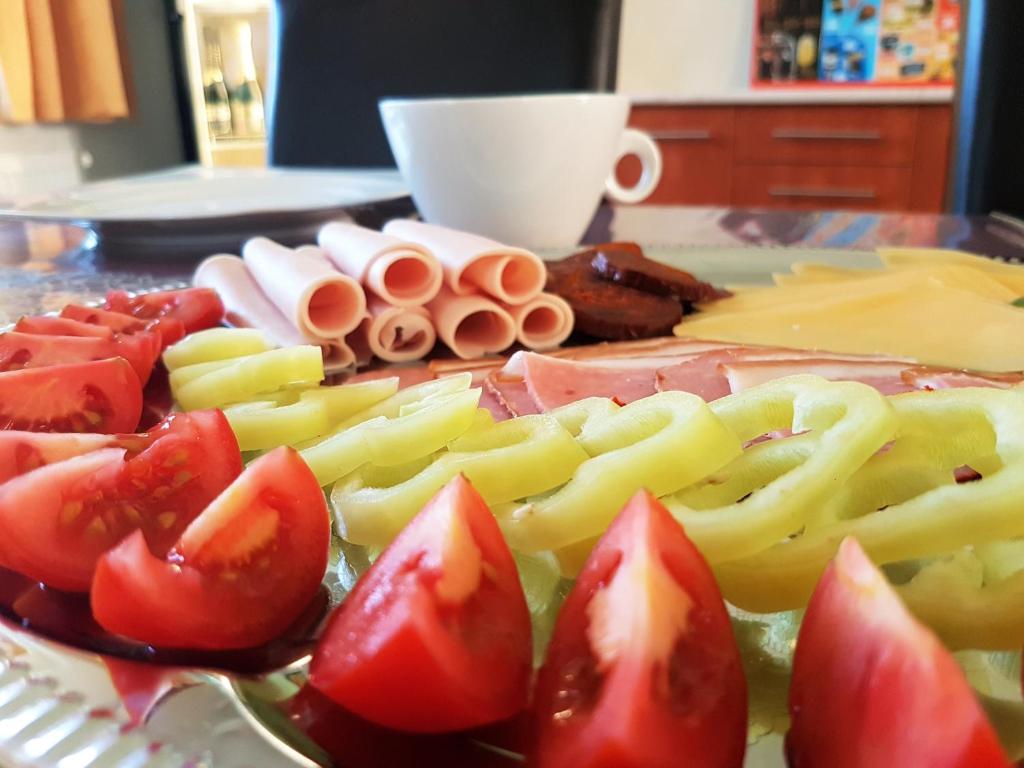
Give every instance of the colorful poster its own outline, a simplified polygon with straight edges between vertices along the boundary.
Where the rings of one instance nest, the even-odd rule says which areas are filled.
[[[795,81],[885,85],[902,84],[951,84],[955,79],[959,41],[962,0],[758,0],[757,24],[752,77],[754,84],[784,85]]]
[[[946,82],[953,81],[959,31],[959,3],[952,0],[883,0],[876,77],[879,83],[907,83]]]
[[[819,64],[819,80],[833,82],[871,82],[875,76],[875,65],[879,39],[881,0],[825,0],[823,9]]]

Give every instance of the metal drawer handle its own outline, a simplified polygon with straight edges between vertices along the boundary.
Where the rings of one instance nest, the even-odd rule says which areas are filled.
[[[707,141],[712,138],[712,134],[710,130],[704,129],[695,129],[691,130],[676,130],[654,131],[646,131],[650,136],[656,140],[669,141]]]
[[[841,140],[864,141],[878,141],[882,139],[882,135],[880,131],[867,130],[861,131],[853,130],[803,129],[793,128],[779,128],[772,131],[771,138],[782,140]]]
[[[877,198],[876,190],[859,188],[837,188],[823,187],[819,188],[801,187],[769,187],[768,194],[772,197],[824,198],[839,198],[872,200]]]

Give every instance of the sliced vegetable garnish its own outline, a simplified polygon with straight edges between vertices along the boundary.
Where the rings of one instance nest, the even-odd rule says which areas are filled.
[[[0,429],[58,432],[131,432],[138,426],[142,408],[142,391],[139,379],[128,362],[120,357],[92,362],[62,365],[0,373]]]
[[[492,428],[465,435],[451,443],[435,462],[409,479],[389,487],[368,487],[363,485],[363,476],[358,473],[335,484],[331,494],[331,501],[340,535],[350,542],[371,545],[385,545],[441,487],[461,472],[468,478],[487,503],[492,505],[512,501],[557,487],[568,480],[576,469],[589,456],[553,417],[538,415],[497,423]]]
[[[104,447],[119,446],[116,436],[88,433],[50,433],[3,430],[0,434],[0,483],[4,482],[43,466],[84,454]]]
[[[457,476],[438,493],[384,551],[331,618],[314,655],[310,671],[311,684],[349,710],[366,719],[391,728],[419,732],[439,732],[460,730],[506,719],[526,706],[531,669],[530,616],[513,559],[494,519],[481,498],[464,478]]]
[[[744,442],[778,430],[809,431],[817,437],[805,461],[790,468],[798,454],[791,454],[775,467],[784,472],[761,485],[744,489],[731,503],[711,508],[692,508],[685,501],[694,491],[665,500],[666,505],[685,525],[689,536],[713,564],[738,559],[765,549],[799,530],[814,513],[864,462],[895,435],[898,420],[885,398],[871,387],[855,382],[830,382],[817,376],[803,375],[776,380],[721,399],[711,404],[711,409]],[[704,484],[720,484],[741,473],[759,482],[766,479],[760,471],[751,471],[752,463],[768,468],[763,451],[745,454],[724,470],[711,476]],[[781,451],[807,449],[807,442],[786,445]]]
[[[897,592],[913,613],[939,635],[947,646],[957,649],[1016,650],[1024,645],[1024,556],[1021,551],[1022,541],[998,542],[1011,548],[1006,563],[1009,573],[998,573],[980,558],[976,551],[966,548],[950,556],[927,563],[909,582],[896,587]]]
[[[195,364],[235,358],[267,351],[274,347],[259,330],[252,329],[230,328],[212,328],[194,333],[163,351],[163,361],[168,371]]]
[[[299,383],[314,384],[324,379],[322,352],[318,346],[307,345],[273,350],[236,359],[224,366],[203,374],[185,384],[176,383],[175,399],[187,410],[215,407],[244,401],[260,393],[273,391],[285,385]],[[219,365],[223,360],[216,363],[201,363],[198,365]]]
[[[684,392],[663,392],[634,402],[603,417],[590,417],[582,427],[577,441],[590,458],[579,466],[568,483],[556,492],[503,513],[502,526],[514,549],[530,552],[560,548],[600,534],[638,487],[646,487],[657,495],[665,495],[697,481],[726,464],[742,451],[740,441],[711,411],[699,397]]]
[[[226,407],[224,412],[229,421],[243,451],[273,448],[283,444],[295,445],[327,434],[338,422],[391,396],[397,391],[398,378],[372,380],[332,387],[321,387],[289,392],[292,402],[281,403],[270,400],[258,400]],[[336,479],[339,475],[324,480],[323,485]]]
[[[167,648],[229,649],[259,645],[276,637],[301,615],[319,590],[327,562],[331,526],[323,495],[311,472],[293,450],[283,446],[256,460],[185,529],[173,550],[158,558],[148,549],[141,532],[135,532],[100,558],[90,591],[94,618],[108,631]]]
[[[216,291],[206,288],[186,288],[175,290],[154,292],[130,296],[123,291],[112,291],[107,295],[106,309],[130,315],[144,320],[169,319],[180,321],[188,334],[219,325],[223,321],[225,309]]]
[[[119,357],[130,363],[141,383],[145,384],[159,355],[160,341],[157,335],[146,332],[106,339],[93,336],[76,335],[72,336],[43,335],[31,333],[7,332],[0,334],[0,371],[12,371],[24,369],[93,361]]]
[[[20,333],[44,335],[93,337],[107,339],[113,339],[115,335],[114,330],[108,327],[87,323],[69,318],[48,316],[24,316],[16,323],[14,330]]]
[[[0,560],[13,569],[53,587],[71,591],[87,591],[98,557],[133,531],[140,530],[143,543],[162,557],[186,527],[241,471],[240,455],[228,424],[218,411],[174,414],[146,435],[111,436],[107,442],[111,446],[60,461],[58,455],[81,448],[81,437],[60,434],[63,446],[48,446],[53,462],[23,473],[0,486]],[[36,442],[41,461],[50,441]]]
[[[740,607],[765,613],[799,607],[807,601],[814,584],[844,537],[854,536],[877,563],[892,563],[945,554],[969,544],[980,544],[1024,535],[1024,517],[1020,516],[1019,499],[1024,497],[1024,391],[964,388],[931,392],[910,393],[889,398],[900,423],[898,439],[889,450],[873,458],[849,480],[853,489],[844,496],[852,501],[848,513],[831,515],[835,522],[819,524],[801,535],[751,557],[716,567],[725,595]],[[984,474],[975,482],[958,484],[949,482],[955,468],[970,465]],[[929,487],[928,479],[936,476],[941,484]]]
[[[466,432],[474,422],[480,395],[479,388],[446,394],[431,396],[414,405],[406,406],[406,410],[394,418],[379,416],[351,427],[301,451],[302,456],[323,486],[331,483],[369,462],[382,466],[393,466],[407,463],[439,450]]]
[[[743,764],[747,729],[747,691],[738,649],[726,610],[706,562],[665,508],[648,493],[640,491],[629,502],[593,550],[560,613],[532,703],[537,735],[528,763],[544,768],[616,766],[623,768],[687,764],[735,768]]]
[[[1010,764],[960,668],[935,637],[909,614],[884,578],[853,539],[845,539],[818,584],[805,615],[796,644],[790,693],[791,729],[785,741],[789,765],[861,767],[924,765],[963,768],[1009,768]]]

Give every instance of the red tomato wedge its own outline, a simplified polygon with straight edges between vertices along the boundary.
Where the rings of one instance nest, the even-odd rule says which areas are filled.
[[[810,602],[798,636],[790,692],[791,728],[785,741],[789,766],[843,768],[913,768],[975,768],[1011,766],[959,666],[937,638],[913,617],[855,540],[846,539],[820,580]]]
[[[194,518],[241,473],[241,456],[229,424],[220,411],[199,411],[173,415],[148,434],[109,436],[110,447],[52,463],[14,477],[0,487],[0,563],[50,587],[71,591],[88,591],[97,559],[131,532],[139,529],[149,547],[163,557]],[[52,435],[66,440],[65,453],[74,450],[75,435]],[[38,450],[40,443],[22,443]]]
[[[593,550],[561,610],[534,695],[536,737],[527,763],[547,767],[610,768],[689,766],[739,768],[743,765],[747,731],[747,689],[738,649],[723,600],[708,565],[667,510],[649,492],[640,491],[629,501]]]
[[[220,649],[252,647],[269,641],[290,627],[317,594],[326,568],[330,538],[330,521],[325,498],[311,470],[293,449],[283,446],[257,459],[189,525],[167,557],[154,557],[139,530],[100,558],[90,592],[93,614],[103,629],[149,644],[169,648]]]
[[[42,316],[24,316],[16,323],[14,330],[20,333],[43,335],[92,337],[106,339],[114,339],[115,333],[111,328],[95,325],[64,317]]]
[[[463,476],[451,480],[422,510],[379,557],[332,616],[313,656],[309,681],[330,698],[366,720],[394,729],[424,733],[462,730],[508,718],[526,706],[531,668],[531,633],[529,613],[513,559],[496,522],[483,500]]]
[[[0,334],[0,372],[121,357],[130,363],[141,383],[145,384],[160,353],[160,339],[155,334],[145,333],[109,339],[80,336],[56,336],[8,332]]]
[[[138,425],[142,406],[142,393],[139,379],[128,362],[120,357],[92,362],[36,368],[0,373],[0,429],[55,432],[131,432]]]
[[[68,304],[61,310],[60,317],[70,319],[89,324],[106,327],[119,334],[129,334],[147,329],[147,323],[124,313],[112,311],[96,307],[89,307],[73,304]]]
[[[82,456],[52,463],[19,475],[0,486],[0,528],[5,532],[0,544],[0,563],[56,589],[87,592],[97,558],[138,528],[151,550],[163,557],[186,528],[242,471],[242,456],[229,424],[220,411],[198,411],[187,414],[174,414],[148,434],[105,436],[112,446]],[[68,454],[76,449],[76,435],[46,435],[66,442],[61,449]],[[45,440],[32,445],[41,456]],[[59,453],[50,445],[50,456]]]
[[[171,318],[182,322],[187,333],[191,333],[219,325],[223,319],[225,311],[223,304],[215,291],[208,288],[188,288],[176,290],[155,292],[130,296],[123,291],[113,291],[107,294],[106,309],[127,314],[142,319]]]
[[[61,312],[61,317],[108,328],[120,335],[130,335],[147,330],[157,333],[161,339],[161,350],[185,337],[185,329],[181,321],[168,317],[146,321],[118,312],[98,308],[69,304]]]
[[[43,466],[106,447],[116,446],[118,441],[116,436],[84,433],[51,433],[5,430],[0,432],[0,484],[11,479]]]

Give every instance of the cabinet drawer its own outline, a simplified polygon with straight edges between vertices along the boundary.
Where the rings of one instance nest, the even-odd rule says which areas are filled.
[[[645,202],[653,204],[727,204],[730,196],[732,156],[734,135],[734,110],[730,108],[649,107],[633,109],[629,124],[648,133],[657,141],[663,157],[662,182]],[[640,175],[639,162],[634,158],[625,158],[619,165],[617,173],[621,183],[633,185]]]
[[[873,166],[912,165],[914,154],[917,108],[910,106],[888,107],[866,106],[825,107],[821,106],[802,106],[798,107],[745,107],[737,110],[736,123],[743,128],[736,135],[736,163]]]
[[[830,209],[905,210],[909,204],[912,172],[910,168],[888,167],[871,168],[835,166],[737,165],[734,170],[732,204],[750,207]]]

